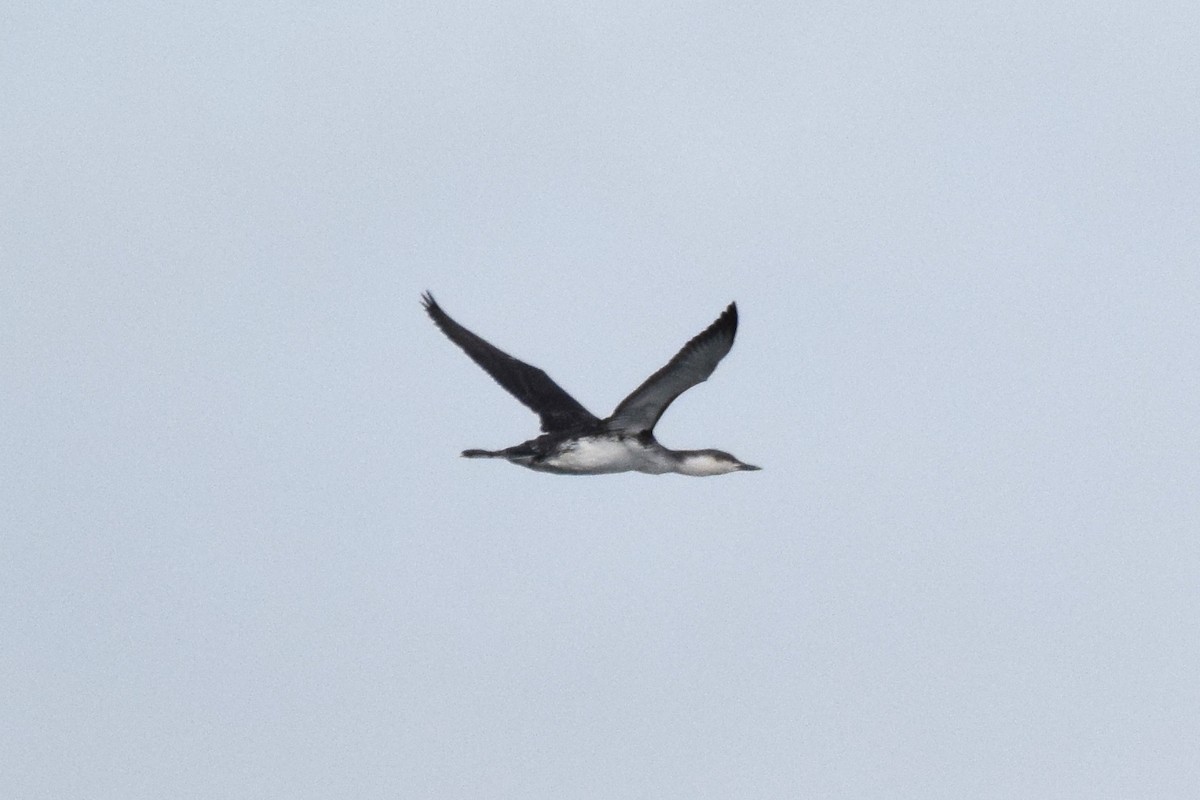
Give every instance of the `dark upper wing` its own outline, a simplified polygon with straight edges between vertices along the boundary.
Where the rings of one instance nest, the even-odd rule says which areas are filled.
[[[543,371],[508,355],[457,323],[442,310],[430,293],[426,292],[422,298],[425,310],[446,336],[463,350],[498,383],[521,402],[538,414],[541,420],[541,429],[546,432],[561,430],[584,424],[593,424],[600,421],[560,387]]]
[[[620,403],[607,422],[611,429],[633,432],[650,431],[671,402],[683,392],[708,378],[733,345],[738,323],[736,304],[732,302],[715,322],[691,340],[662,368],[655,373]]]

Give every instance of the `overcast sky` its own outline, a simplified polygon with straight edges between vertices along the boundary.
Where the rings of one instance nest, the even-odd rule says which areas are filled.
[[[0,658],[0,796],[15,798],[1154,798],[1191,796],[1200,781],[1200,15],[1194,3],[1042,2],[1005,3],[402,3],[34,3],[9,7],[0,26]],[[418,302],[426,288],[463,324],[545,371],[601,416],[735,299],[742,314],[738,342],[714,375],[671,407],[656,432],[667,447],[722,449],[765,469],[711,478],[636,475],[560,477],[457,456],[464,447],[503,448],[535,435],[538,422],[430,325]]]

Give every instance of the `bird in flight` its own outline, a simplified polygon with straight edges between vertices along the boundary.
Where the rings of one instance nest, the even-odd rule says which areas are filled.
[[[428,291],[422,297],[423,307],[438,328],[501,386],[540,417],[542,436],[502,450],[467,449],[461,455],[470,458],[501,458],[533,470],[552,473],[590,475],[635,471],[652,474],[675,473],[692,476],[709,476],[737,471],[761,469],[718,449],[671,450],[658,443],[652,430],[668,406],[684,391],[706,380],[733,345],[738,323],[737,306],[732,302],[714,323],[692,339],[663,367],[653,374],[621,402],[609,417],[599,420],[541,370],[512,357],[457,323],[443,310]]]

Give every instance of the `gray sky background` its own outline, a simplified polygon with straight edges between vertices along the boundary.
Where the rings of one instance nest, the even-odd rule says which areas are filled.
[[[1200,14],[1193,3],[769,3],[385,4],[381,3],[14,4],[0,29],[0,365],[0,636],[0,796],[16,798],[1183,797],[1200,786],[1200,346]],[[657,430],[667,446],[724,448],[765,471],[700,480],[673,476],[556,477],[457,457],[461,448],[511,446],[536,432],[536,420],[436,331],[417,304],[427,287],[462,323],[548,372],[595,413],[605,413],[731,301],[742,309],[738,344],[710,381],[679,399]]]

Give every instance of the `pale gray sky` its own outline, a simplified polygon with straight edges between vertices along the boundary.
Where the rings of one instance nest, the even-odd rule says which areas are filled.
[[[0,526],[1,796],[17,798],[959,798],[1181,797],[1200,786],[1200,346],[1200,14],[1193,3],[958,3],[558,4],[210,3],[188,6],[119,2],[14,5],[0,28]],[[546,371],[601,415],[736,299],[742,314],[738,343],[710,381],[681,397],[657,430],[667,446],[724,448],[765,470],[706,479],[628,475],[575,479],[457,458],[463,447],[507,447],[535,433],[536,421],[428,323],[417,300],[427,288],[464,324]]]

